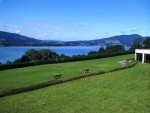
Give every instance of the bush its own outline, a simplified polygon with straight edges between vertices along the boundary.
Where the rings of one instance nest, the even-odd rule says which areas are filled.
[[[123,46],[119,45],[113,45],[115,46],[110,46],[106,47],[106,53],[110,53],[118,51],[116,52],[124,52],[125,50]]]

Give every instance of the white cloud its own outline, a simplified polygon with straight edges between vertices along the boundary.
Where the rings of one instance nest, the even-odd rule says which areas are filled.
[[[65,40],[63,41],[72,40],[84,40],[97,39],[104,38],[116,35],[124,34],[128,34],[138,31],[138,29],[137,28],[127,29],[129,30],[125,29],[123,31],[119,31],[111,32],[110,30],[105,32],[106,31],[101,31],[101,33],[98,31],[96,31],[92,28],[84,23],[85,24],[75,24],[65,23],[65,24],[50,22],[46,21],[32,20],[26,20],[4,19],[0,19],[0,29],[1,31],[5,31],[19,33],[21,32],[21,34],[27,36],[39,39],[58,40]]]
[[[11,32],[20,33],[21,30],[21,34],[24,35],[39,39],[48,39],[65,40],[82,40],[89,39],[98,38],[100,37],[96,37],[100,34],[96,32],[89,27],[84,24],[63,24],[48,22],[44,21],[30,20],[24,20],[20,21],[16,20],[4,20],[6,21],[1,21],[0,26],[0,30]]]
[[[133,27],[135,28],[126,29],[122,30],[121,33],[122,34],[129,34],[139,31],[138,28]]]
[[[134,28],[130,29],[130,32],[137,32],[139,30],[137,28]]]
[[[122,31],[122,34],[124,34],[128,31]]]
[[[17,30],[16,28],[15,33],[20,34],[21,31],[18,29]]]

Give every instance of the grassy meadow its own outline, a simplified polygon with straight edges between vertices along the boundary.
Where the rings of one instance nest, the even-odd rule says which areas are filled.
[[[8,89],[17,88],[28,86],[35,84],[40,83],[47,81],[52,80],[54,75],[59,74],[63,74],[64,76],[63,80],[71,77],[76,76],[83,74],[82,70],[86,69],[90,69],[92,73],[93,72],[105,70],[109,70],[119,66],[121,65],[117,62],[123,60],[130,58],[133,58],[133,55],[129,55],[118,56],[114,57],[106,58],[91,60],[82,61],[65,63],[53,64],[44,65],[28,67],[23,68],[13,69],[8,70],[0,71],[0,91]]]
[[[105,74],[98,76],[94,76],[61,84],[29,92],[11,96],[5,97],[0,99],[0,112],[3,113],[60,113],[150,113],[150,64],[138,64],[131,68],[110,73]]]

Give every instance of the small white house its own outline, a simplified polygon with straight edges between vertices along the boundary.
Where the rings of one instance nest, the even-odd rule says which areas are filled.
[[[149,54],[150,54],[150,49],[136,49],[135,52],[135,60],[137,60],[137,55],[138,53],[142,54],[142,62],[143,64],[146,60],[146,55]]]

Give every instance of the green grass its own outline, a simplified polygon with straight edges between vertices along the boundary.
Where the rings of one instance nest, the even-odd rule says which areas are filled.
[[[36,66],[22,68],[0,71],[0,91],[8,89],[17,88],[28,86],[35,84],[40,83],[47,81],[52,80],[54,75],[59,74],[63,74],[64,76],[63,80],[71,77],[76,76],[83,74],[82,70],[87,69],[87,68],[91,70],[93,72],[112,69],[120,66],[118,62],[119,61],[130,58],[133,58],[133,55],[122,55],[124,56],[119,56],[115,57],[105,58],[93,60],[89,60],[83,61],[73,62],[57,64],[53,64]]]
[[[138,64],[131,68],[123,70],[105,74],[98,76],[89,77],[82,79],[53,86],[33,91],[26,93],[5,97],[0,99],[0,112],[3,113],[150,113],[150,64]]]

